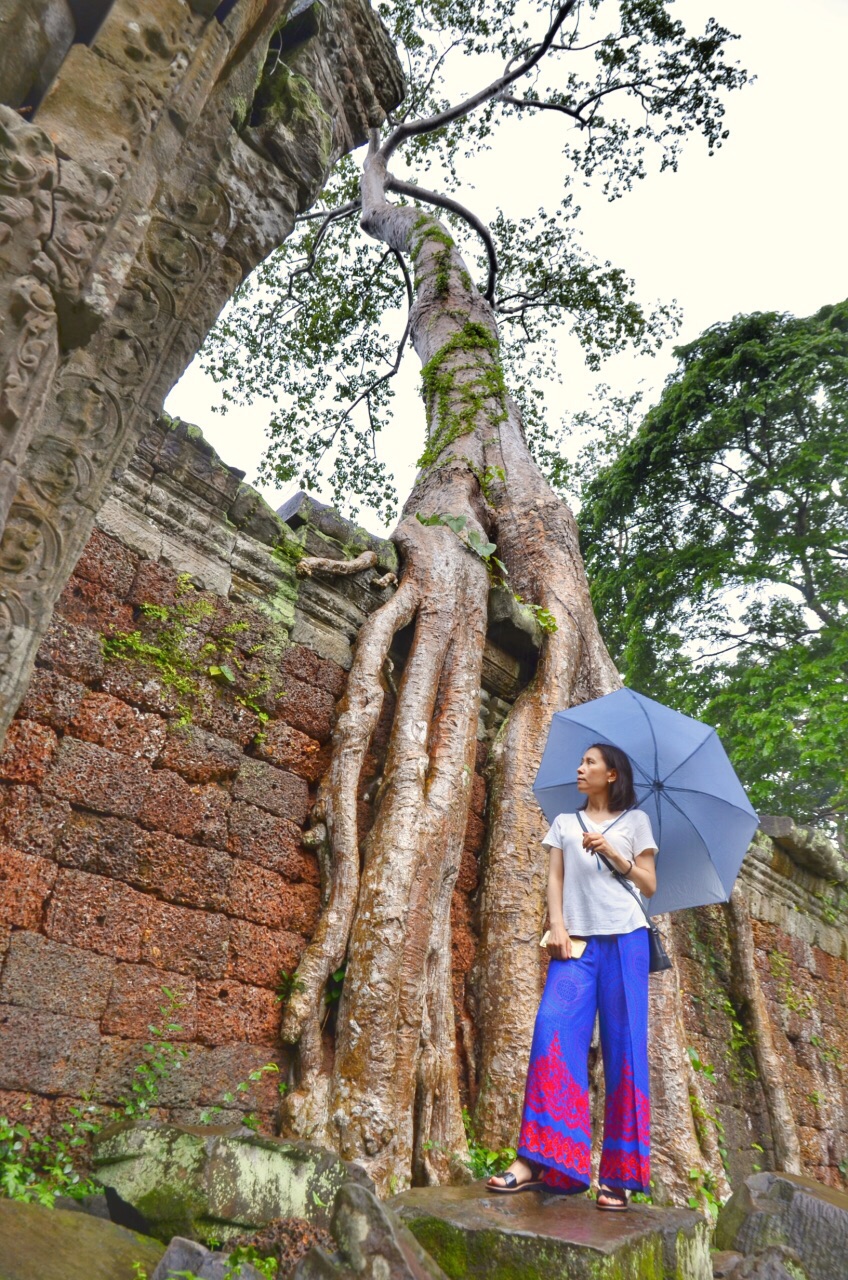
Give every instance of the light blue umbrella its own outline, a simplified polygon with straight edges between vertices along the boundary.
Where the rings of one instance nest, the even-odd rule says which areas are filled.
[[[714,729],[629,689],[621,689],[597,699],[554,714],[549,735],[533,790],[549,823],[560,813],[574,812],[586,802],[576,783],[576,770],[586,749],[594,742],[614,744],[628,755],[633,768],[637,805],[649,815],[659,850],[657,862],[657,893],[646,902],[651,915],[727,900],[759,821]]]

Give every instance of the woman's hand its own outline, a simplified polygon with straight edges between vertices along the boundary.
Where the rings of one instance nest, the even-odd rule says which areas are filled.
[[[549,939],[546,948],[551,957],[562,960],[571,958],[572,951],[571,938],[564,924],[560,923],[551,926]]]
[[[623,855],[612,846],[602,833],[584,832],[582,837],[583,847],[590,853],[605,856],[614,868],[622,873],[626,873],[631,864],[630,859]]]

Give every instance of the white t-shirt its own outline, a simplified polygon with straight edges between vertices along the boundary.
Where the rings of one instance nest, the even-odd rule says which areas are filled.
[[[569,933],[586,936],[628,933],[640,927],[647,927],[645,918],[632,891],[617,881],[606,865],[582,845],[583,830],[576,814],[560,814],[555,819],[542,843],[562,850],[564,874],[563,883],[563,918]],[[657,851],[649,818],[643,811],[633,808],[612,825],[594,823],[583,811],[582,816],[589,832],[604,832],[610,845],[630,860],[646,850]]]

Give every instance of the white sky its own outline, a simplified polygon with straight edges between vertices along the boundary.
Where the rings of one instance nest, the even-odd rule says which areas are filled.
[[[742,312],[773,309],[805,315],[848,296],[848,236],[846,159],[848,0],[807,0],[802,7],[787,0],[678,0],[673,12],[695,31],[710,14],[741,36],[728,55],[758,77],[755,83],[727,98],[728,141],[711,159],[697,137],[685,148],[678,173],[650,174],[627,196],[611,204],[587,189],[578,194],[585,247],[595,256],[621,267],[636,280],[640,302],[678,300],[684,319],[677,341],[688,342],[709,325]],[[514,127],[514,139],[499,142],[496,154],[482,158],[468,202],[484,216],[491,212],[505,173],[512,191],[527,191],[527,213],[544,203],[548,155],[558,156],[563,121],[553,113],[537,113]],[[168,397],[167,411],[199,425],[225,461],[246,471],[248,481],[255,482],[268,413],[261,404],[219,415],[210,412],[219,391],[194,362]],[[597,376],[585,368],[575,344],[562,344],[565,387],[554,391],[557,411],[583,409],[598,380],[626,393],[642,381],[654,399],[673,364],[670,342],[658,357],[624,354],[608,361]],[[416,357],[411,352],[406,361],[395,432],[386,433],[382,453],[396,474],[401,501],[411,487],[424,433]],[[275,508],[296,486],[261,488]],[[377,516],[363,509],[358,520],[376,532],[383,528]]]

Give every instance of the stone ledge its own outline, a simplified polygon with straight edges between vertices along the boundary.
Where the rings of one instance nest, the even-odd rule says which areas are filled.
[[[839,853],[834,845],[823,833],[812,828],[799,826],[788,816],[760,815],[760,827],[774,842],[784,849],[798,866],[827,880],[848,883],[848,862]]]
[[[390,1201],[390,1206],[452,1280],[550,1280],[558,1275],[580,1280],[711,1280],[710,1229],[704,1217],[689,1210],[635,1205],[625,1214],[602,1213],[584,1196],[571,1198],[535,1193],[502,1197],[488,1192],[481,1182],[471,1186],[410,1189]]]

